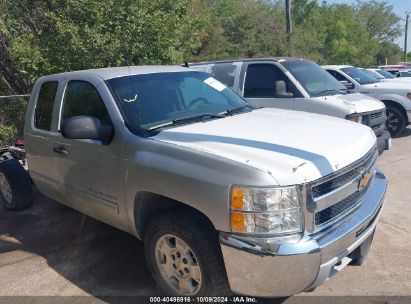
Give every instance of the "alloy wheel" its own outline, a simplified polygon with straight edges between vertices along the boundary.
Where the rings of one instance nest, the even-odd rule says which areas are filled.
[[[171,234],[167,234],[160,237],[157,242],[155,249],[157,266],[159,269],[165,282],[178,294],[189,296],[193,296],[197,294],[201,288],[202,284],[202,272],[196,256],[194,252],[183,240],[176,236]]]

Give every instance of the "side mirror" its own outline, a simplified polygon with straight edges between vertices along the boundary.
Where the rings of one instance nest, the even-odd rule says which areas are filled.
[[[66,120],[63,124],[62,129],[62,134],[65,138],[72,139],[84,139],[99,140],[105,145],[109,144],[111,141],[114,133],[114,129],[112,125],[101,125],[101,122],[97,118],[89,116],[76,116]]]
[[[354,84],[348,81],[340,81],[340,83],[346,87],[346,88],[350,90],[350,89],[354,89]]]

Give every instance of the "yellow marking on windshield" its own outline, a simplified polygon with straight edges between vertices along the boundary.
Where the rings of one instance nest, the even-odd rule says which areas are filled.
[[[137,93],[134,98],[130,99],[123,99],[124,102],[131,103],[136,101],[138,97]]]

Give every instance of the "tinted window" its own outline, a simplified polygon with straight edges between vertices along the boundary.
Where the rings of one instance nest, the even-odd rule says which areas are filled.
[[[268,98],[290,98],[296,95],[297,91],[286,75],[277,67],[271,64],[253,64],[248,66],[245,83],[244,93],[244,97],[253,98],[253,97]]]
[[[67,86],[65,95],[64,99],[63,108],[62,123],[67,119],[72,117],[79,116],[91,116],[96,118],[100,120],[102,124],[110,124],[110,119],[108,113],[103,101],[95,87],[91,84],[87,82],[83,81],[70,81]]]
[[[225,63],[221,64],[215,64],[211,69],[211,74],[217,79],[223,83],[227,86],[231,88],[233,88],[235,79],[235,74],[237,67],[237,66],[232,63]]]
[[[400,76],[403,77],[411,77],[411,74],[408,72],[400,72]]]
[[[41,86],[39,94],[35,111],[35,119],[34,123],[36,128],[46,130],[51,130],[52,115],[54,102],[58,86],[58,82],[55,81],[51,82],[46,82]]]
[[[328,74],[329,73],[339,81],[348,81],[343,75],[336,71],[332,70],[327,70]]]
[[[371,70],[363,69],[362,70],[362,71],[369,75],[378,79],[384,79],[384,77],[376,72]]]
[[[341,93],[342,90],[346,90],[344,86],[317,64],[311,61],[305,60],[287,60],[280,63],[295,77],[295,78],[304,88],[310,96],[314,96],[333,95]]]
[[[390,73],[384,70],[380,69],[378,69],[377,72],[383,76],[383,77],[393,79],[391,78],[395,78],[395,76],[394,76]]]
[[[354,67],[347,67],[345,68],[341,68],[341,69],[344,73],[348,75],[362,85],[369,84],[377,83],[379,81],[376,78],[368,75],[362,71]]]

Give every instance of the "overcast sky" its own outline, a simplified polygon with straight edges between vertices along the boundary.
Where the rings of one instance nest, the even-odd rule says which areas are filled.
[[[398,15],[403,19],[402,24],[405,29],[405,12],[411,12],[411,1],[409,0],[378,0],[378,2],[386,2],[394,7],[394,12]],[[356,3],[356,1],[354,0],[325,0],[329,3]],[[411,21],[410,24],[408,34],[408,43],[407,50],[410,51],[411,49]],[[397,41],[397,42],[403,50],[404,46],[404,32],[402,36]],[[410,17],[410,22],[411,20],[411,15]],[[318,2],[321,3],[321,0]]]

